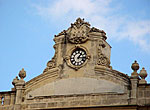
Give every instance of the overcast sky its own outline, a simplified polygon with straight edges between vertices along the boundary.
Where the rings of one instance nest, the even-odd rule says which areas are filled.
[[[46,67],[46,63],[53,57],[54,53],[53,45],[54,45],[53,39],[56,34],[67,28],[79,17],[83,18],[92,25],[90,27],[95,27],[101,29],[105,31],[107,35],[107,42],[112,46],[111,55],[111,65],[114,69],[119,71],[130,76],[131,72],[131,65],[136,59],[140,66],[140,71],[143,66],[147,71],[148,75],[147,80],[150,84],[150,0],[0,0],[0,65],[0,91],[4,91],[9,90],[13,87],[11,83],[12,81],[18,74],[23,67],[27,73],[27,77],[24,79],[27,81],[41,74]]]

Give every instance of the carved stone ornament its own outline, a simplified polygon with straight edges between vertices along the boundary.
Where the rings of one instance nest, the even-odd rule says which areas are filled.
[[[67,37],[69,41],[70,42],[75,44],[79,44],[83,43],[87,41],[89,36],[88,35],[88,34],[90,30],[90,24],[86,22],[84,22],[84,19],[78,18],[74,24],[71,24],[71,26],[67,31]]]
[[[144,79],[147,77],[147,73],[144,67],[143,66],[142,70],[140,70],[139,76],[141,77],[141,81],[140,79],[139,84],[146,84],[148,82]]]
[[[109,62],[107,58],[108,57],[103,56],[105,55],[101,53],[99,53],[98,58],[98,64],[97,62],[98,65],[107,66],[108,67],[110,63]]]
[[[131,67],[133,71],[131,75],[133,77],[138,77],[139,76],[137,72],[137,71],[140,67],[136,60],[135,59],[134,63],[132,63]]]
[[[107,39],[106,34],[103,30],[98,29],[94,27],[93,26],[90,30],[90,32],[96,32],[101,33],[104,40],[106,40]]]
[[[84,21],[84,19],[78,18],[75,23],[71,24],[71,28],[70,26],[67,30],[64,30],[57,35],[55,35],[54,41],[58,43],[59,42],[63,41],[68,42],[75,44],[81,44],[85,42],[89,39],[90,34],[94,32],[95,33],[104,40],[106,40],[107,39],[106,34],[103,30],[98,29],[94,27],[91,28],[89,23]],[[60,36],[60,40],[59,38]],[[63,37],[65,38],[62,38]]]
[[[105,45],[102,40],[99,40],[98,45],[98,57],[97,64],[103,66],[110,67],[110,62],[108,58],[102,53],[102,48],[105,48]]]
[[[23,67],[22,69],[19,73],[19,77],[22,79],[24,79],[26,76],[26,72]]]
[[[48,71],[48,70],[56,67],[56,63],[57,55],[58,52],[57,45],[54,45],[55,53],[55,54],[51,60],[47,62],[47,66],[43,72],[44,73]]]
[[[54,36],[56,37],[63,35],[66,35],[66,30],[64,30],[57,35]]]
[[[16,78],[14,78],[12,83],[15,87],[15,85],[19,80],[18,76],[17,75]]]
[[[69,67],[73,68],[73,69],[77,70],[86,65],[86,64],[91,57],[87,49],[84,47],[78,44],[79,45],[77,45],[68,51],[66,57],[64,59]],[[71,59],[72,54],[75,50],[79,50],[78,49],[84,50],[86,53],[86,58],[85,62],[81,65],[76,65],[72,64]]]

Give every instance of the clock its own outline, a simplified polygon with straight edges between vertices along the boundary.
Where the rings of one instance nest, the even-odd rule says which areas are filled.
[[[87,56],[86,51],[80,48],[76,48],[78,49],[75,49],[72,53],[70,57],[70,61],[72,64],[76,66],[80,66],[80,65],[84,64],[84,63],[86,60]]]
[[[88,53],[88,49],[83,46],[79,44],[78,44],[74,46],[67,51],[65,57],[64,56],[64,61],[66,61],[66,64],[70,67],[77,71],[77,70],[86,65],[89,60],[90,60],[91,56],[89,52]]]

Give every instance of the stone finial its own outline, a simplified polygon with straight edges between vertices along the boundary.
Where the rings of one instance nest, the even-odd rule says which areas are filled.
[[[131,67],[133,71],[131,75],[133,77],[138,77],[137,69],[138,70],[139,69],[139,65],[136,60],[135,60],[134,64],[133,62]]]
[[[24,79],[26,76],[26,70],[25,72],[23,67],[22,69],[19,73],[19,77],[22,79]]]
[[[139,74],[141,78],[141,81],[140,79],[139,84],[146,84],[147,83],[145,79],[147,77],[147,73],[144,67],[143,66],[142,71],[141,69]]]

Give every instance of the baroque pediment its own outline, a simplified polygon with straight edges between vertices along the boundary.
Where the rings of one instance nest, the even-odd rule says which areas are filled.
[[[80,68],[84,67],[91,62],[92,63],[96,65],[104,66],[110,68],[110,48],[111,48],[107,42],[106,43],[107,36],[106,38],[106,33],[102,30],[98,29],[94,27],[91,28],[89,23],[84,21],[84,19],[79,18],[73,23],[72,23],[70,27],[66,30],[64,30],[57,35],[55,35],[54,42],[55,40],[54,50],[55,48],[55,53],[53,58],[49,61],[48,61],[46,69],[42,72],[45,73],[52,69],[57,67],[61,69],[63,68],[64,69],[65,68],[64,65],[66,62],[66,65],[75,70],[79,70]],[[95,62],[94,60],[93,62],[91,57],[94,55],[96,58]],[[87,43],[88,42],[94,43],[94,45],[95,46],[91,47],[91,44]],[[85,52],[85,56],[80,55]],[[80,52],[82,53],[77,53]],[[74,55],[73,53],[74,51]]]

